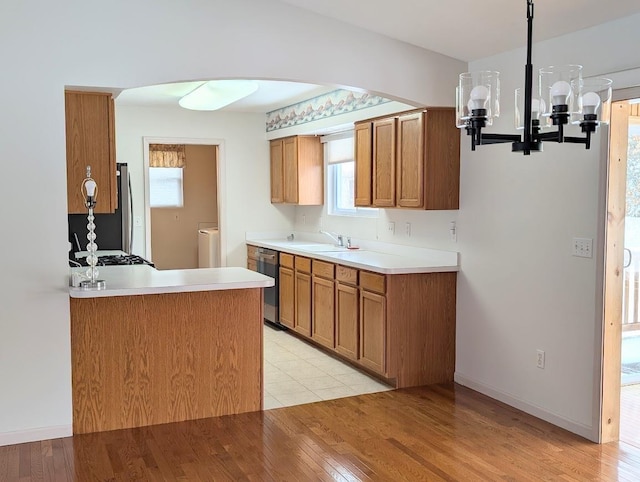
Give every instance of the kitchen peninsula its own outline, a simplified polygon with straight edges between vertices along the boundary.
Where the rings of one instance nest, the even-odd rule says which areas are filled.
[[[100,267],[100,278],[106,280],[106,289],[93,291],[70,287],[72,363],[73,433],[85,433],[157,424],[262,410],[262,350],[263,288],[274,285],[272,278],[241,268],[214,268],[160,271],[145,265]]]

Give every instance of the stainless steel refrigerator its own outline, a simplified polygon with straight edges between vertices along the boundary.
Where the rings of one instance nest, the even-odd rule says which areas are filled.
[[[132,247],[132,199],[128,168],[127,163],[117,163],[117,185],[118,207],[114,214],[96,214],[94,222],[96,226],[95,231],[98,250],[119,250],[130,254]],[[72,246],[70,256],[77,251],[86,251],[87,239],[87,214],[68,214],[69,240]]]

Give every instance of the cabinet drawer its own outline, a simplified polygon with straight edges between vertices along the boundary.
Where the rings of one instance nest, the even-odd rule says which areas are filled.
[[[257,260],[258,250],[259,248],[255,246],[251,245],[247,245],[247,258],[250,259]]]
[[[356,285],[358,284],[358,270],[354,268],[347,267],[338,265],[336,268],[336,272],[335,276],[336,280],[342,283]]]
[[[290,254],[286,253],[280,253],[280,266],[282,266],[293,269],[294,267],[294,256]]]
[[[299,256],[295,256],[295,269],[302,272],[311,273],[311,260],[308,258]]]
[[[364,289],[375,292],[383,294],[386,292],[385,275],[364,271],[360,271],[360,286]]]
[[[334,278],[334,264],[321,261],[313,259],[313,274],[320,277],[327,278],[333,280]]]

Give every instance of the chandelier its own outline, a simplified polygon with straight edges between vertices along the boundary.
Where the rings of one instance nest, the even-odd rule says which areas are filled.
[[[525,155],[542,151],[542,141],[584,144],[586,149],[590,148],[592,134],[600,123],[608,123],[611,104],[611,80],[602,78],[583,79],[581,65],[554,66],[540,69],[536,89],[533,82],[533,67],[531,62],[534,9],[533,0],[527,0],[527,57],[524,92],[516,88],[515,99],[515,128],[523,130],[523,134],[492,134],[483,132],[483,128],[492,125],[493,119],[499,117],[499,73],[494,71],[467,72],[460,75],[456,95],[457,127],[464,129],[471,138],[471,150],[475,151],[476,146],[485,144],[512,143],[512,152],[521,152]],[[564,128],[570,122],[581,127],[582,137],[565,136]],[[542,131],[547,128],[556,129],[552,131]]]

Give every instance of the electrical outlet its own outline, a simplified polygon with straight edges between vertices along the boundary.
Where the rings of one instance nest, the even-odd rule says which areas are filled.
[[[409,238],[411,235],[411,223],[407,222],[406,221],[405,228],[405,233]]]
[[[395,223],[393,222],[389,222],[388,225],[388,232],[393,235],[394,233],[395,235]]]
[[[544,369],[545,367],[545,352],[542,350],[538,349],[537,352],[537,362],[536,364],[537,368]]]
[[[304,213],[302,216],[302,224],[305,225],[306,223],[306,216]]]
[[[573,238],[572,251],[572,255],[579,257],[592,258],[592,246],[593,240],[590,238]]]

